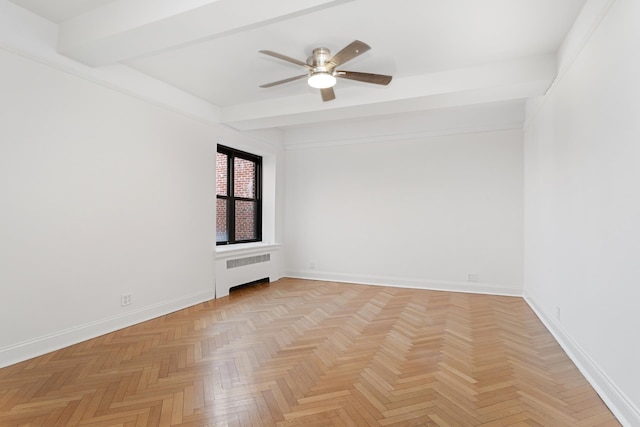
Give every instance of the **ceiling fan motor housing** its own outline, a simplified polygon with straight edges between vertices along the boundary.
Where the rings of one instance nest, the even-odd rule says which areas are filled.
[[[312,67],[311,73],[313,74],[318,72],[331,73],[332,64],[328,61],[331,59],[331,53],[329,49],[324,47],[320,47],[314,49],[311,56],[307,58],[307,64]]]

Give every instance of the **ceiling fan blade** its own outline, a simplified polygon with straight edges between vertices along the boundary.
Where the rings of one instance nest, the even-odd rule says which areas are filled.
[[[368,73],[347,71],[336,71],[335,76],[337,77],[369,83],[381,85],[387,85],[392,81],[392,76],[386,75]]]
[[[308,77],[308,74],[305,74],[293,77],[269,83],[258,86],[262,88],[267,88],[286,83],[304,78]]]
[[[260,50],[259,52],[288,62],[304,67],[308,69],[311,69],[311,67],[305,63],[301,61],[295,59],[269,50]]]
[[[371,49],[371,47],[365,43],[358,40],[355,40],[332,57],[328,62],[335,64],[335,66],[339,66]]]
[[[321,93],[322,99],[324,102],[329,101],[335,99],[335,93],[332,87],[329,88],[321,89]]]

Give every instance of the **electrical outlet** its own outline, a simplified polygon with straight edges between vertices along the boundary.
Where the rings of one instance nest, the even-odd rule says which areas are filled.
[[[559,306],[556,306],[556,318],[559,323],[561,320],[561,310]]]
[[[315,263],[314,261],[310,261],[310,265],[309,263],[310,269],[315,269]]]
[[[132,304],[132,294],[122,294],[121,297],[121,306],[127,306]]]
[[[469,273],[468,276],[468,282],[478,282],[478,275],[475,273]]]

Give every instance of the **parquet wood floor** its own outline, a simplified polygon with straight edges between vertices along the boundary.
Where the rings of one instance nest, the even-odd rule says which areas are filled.
[[[228,297],[204,303],[112,333],[0,370],[0,426],[346,426],[615,426],[619,423],[522,299],[516,298],[285,279],[236,291]]]

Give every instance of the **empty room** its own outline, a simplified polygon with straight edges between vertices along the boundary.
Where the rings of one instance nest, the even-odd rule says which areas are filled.
[[[640,248],[640,11],[639,0],[121,0],[0,0],[0,426],[640,426],[640,289],[637,285]]]

